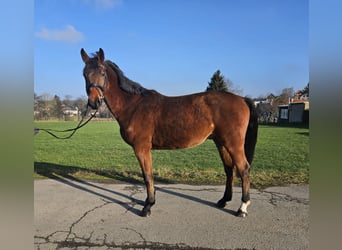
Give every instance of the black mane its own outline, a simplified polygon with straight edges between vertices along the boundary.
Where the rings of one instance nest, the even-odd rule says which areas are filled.
[[[152,91],[143,87],[138,83],[133,81],[126,77],[120,68],[113,62],[109,60],[106,60],[105,62],[117,75],[119,80],[119,84],[120,88],[126,92],[132,94],[143,95],[147,95]]]

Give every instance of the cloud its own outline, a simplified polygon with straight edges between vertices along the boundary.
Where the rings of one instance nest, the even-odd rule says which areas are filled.
[[[75,43],[84,40],[84,35],[80,32],[75,29],[72,25],[65,25],[67,26],[63,29],[59,30],[51,30],[46,28],[42,28],[40,32],[36,32],[36,36],[42,39],[47,40],[58,41]]]

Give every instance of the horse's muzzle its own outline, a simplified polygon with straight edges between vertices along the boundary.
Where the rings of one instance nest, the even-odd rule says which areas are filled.
[[[102,103],[102,98],[97,99],[93,100],[88,99],[88,106],[89,106],[93,109],[97,110],[101,105]]]
[[[96,83],[92,83],[86,86],[86,90],[88,95],[88,106],[89,106],[93,109],[97,110],[101,105],[104,98],[104,87]],[[91,93],[91,89],[93,88],[96,89],[96,92]]]

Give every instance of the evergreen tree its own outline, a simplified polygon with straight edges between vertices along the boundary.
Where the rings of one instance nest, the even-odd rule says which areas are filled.
[[[303,94],[307,94],[308,97],[309,95],[309,81],[308,83],[304,89],[303,90]]]
[[[224,78],[221,74],[220,70],[217,70],[213,75],[210,81],[209,83],[208,81],[208,86],[206,89],[206,91],[228,91],[228,88]]]
[[[57,119],[61,119],[63,118],[63,114],[62,103],[58,95],[55,95],[54,98],[54,104],[52,112],[54,117],[59,118]]]

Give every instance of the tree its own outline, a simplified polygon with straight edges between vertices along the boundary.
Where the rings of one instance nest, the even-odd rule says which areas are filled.
[[[72,97],[71,95],[65,95],[65,97],[63,101],[63,104],[68,107],[72,107],[73,106],[73,102]]]
[[[35,107],[37,108],[36,113],[36,118],[40,120],[46,120],[50,118],[51,116],[51,102],[52,98],[50,94],[45,93],[40,96],[35,95],[36,100],[35,101],[37,106]]]
[[[288,88],[284,88],[281,93],[280,96],[278,96],[276,100],[278,105],[289,104],[290,100],[293,96],[294,95],[294,91],[292,87]]]
[[[233,94],[241,95],[243,94],[243,90],[238,86],[235,86],[233,82],[229,79],[225,77],[224,79],[227,86],[228,92],[235,93]]]
[[[213,75],[211,78],[210,82],[208,82],[208,86],[206,89],[206,91],[228,91],[227,83],[226,83],[224,78],[221,74],[220,70],[217,70]]]
[[[59,96],[55,94],[53,102],[54,101],[52,109],[52,115],[57,118],[60,119],[64,118],[63,117],[63,114],[62,103]]]
[[[233,83],[230,79],[225,77],[222,75],[221,74],[220,70],[217,70],[213,75],[210,82],[208,82],[208,86],[206,89],[206,91],[221,91],[234,93],[238,95],[242,95],[243,91],[241,88],[237,87],[235,87]]]
[[[309,96],[309,81],[308,83],[304,89],[303,90],[303,94],[307,94],[308,98]]]
[[[80,97],[78,98],[74,101],[73,106],[77,107],[79,110],[81,115],[85,115],[85,113],[87,110],[87,98],[85,97]]]

